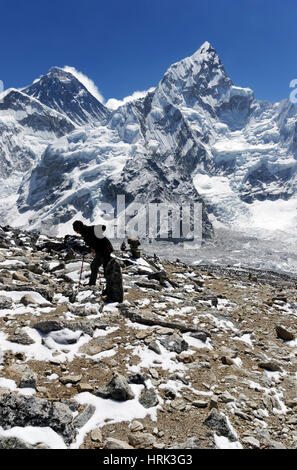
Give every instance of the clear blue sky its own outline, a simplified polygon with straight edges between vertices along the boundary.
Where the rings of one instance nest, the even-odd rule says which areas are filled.
[[[112,97],[121,99],[137,90],[141,91],[157,84],[169,66],[187,56],[192,55],[206,39],[214,46],[226,68],[228,74],[236,85],[250,87],[254,90],[256,98],[274,101],[289,97],[290,91],[289,82],[297,76],[297,0],[79,0],[8,0],[0,0],[0,35],[1,43],[0,79],[4,81],[5,88],[30,85],[34,79],[47,72],[51,66],[73,66],[84,73],[95,82],[106,100]]]

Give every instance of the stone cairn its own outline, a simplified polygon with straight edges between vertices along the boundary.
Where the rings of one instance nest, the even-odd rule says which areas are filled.
[[[141,249],[139,249],[140,243],[141,242],[137,239],[131,238],[128,239],[128,243],[130,246],[130,250],[133,258],[140,258],[141,254]]]

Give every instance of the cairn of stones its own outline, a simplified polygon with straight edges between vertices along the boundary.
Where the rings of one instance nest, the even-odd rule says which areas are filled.
[[[141,242],[137,239],[131,238],[128,239],[128,244],[130,245],[130,249],[132,257],[135,258],[140,258],[141,254],[141,250],[139,249],[140,243]]]

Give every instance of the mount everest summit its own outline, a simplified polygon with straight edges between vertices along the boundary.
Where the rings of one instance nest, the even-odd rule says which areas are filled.
[[[45,75],[23,90],[7,90],[0,98],[0,218],[10,225],[29,228],[56,227],[59,234],[69,233],[69,228],[76,217],[94,223],[102,218],[102,202],[116,206],[117,194],[125,195],[127,205],[137,202],[146,203],[184,204],[198,202],[203,204],[203,232],[205,237],[210,237],[217,226],[247,229],[280,229],[295,233],[297,221],[297,109],[288,99],[277,103],[256,100],[251,89],[235,86],[227,74],[214,48],[206,41],[194,55],[172,65],[158,84],[143,97],[127,103],[116,109],[109,109],[96,99],[73,74],[55,66]]]

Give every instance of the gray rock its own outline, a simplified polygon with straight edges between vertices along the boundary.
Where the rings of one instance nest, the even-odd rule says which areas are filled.
[[[74,439],[75,430],[72,423],[72,413],[68,406],[62,403],[44,399],[19,395],[14,395],[10,394],[8,395],[0,396],[0,419],[1,425],[4,430],[10,429],[16,426],[24,427],[28,426],[45,427],[49,426],[56,432],[62,435],[66,443],[70,443]]]
[[[258,364],[260,368],[270,371],[274,372],[277,371],[282,371],[281,367],[276,363],[272,361],[268,361],[266,362],[262,362]]]
[[[251,436],[246,436],[248,437],[244,437],[242,440],[243,443],[248,445],[252,447],[253,448],[259,449],[260,447],[260,442],[258,440]]]
[[[50,447],[45,444],[42,444],[32,445],[26,442],[19,438],[15,437],[0,437],[0,449],[50,449]]]
[[[172,400],[176,398],[177,395],[176,394],[175,390],[174,390],[170,388],[168,388],[164,389],[164,391],[165,397]]]
[[[286,341],[290,341],[295,339],[295,334],[286,328],[281,325],[276,325],[275,330],[276,328],[276,331],[277,337]]]
[[[138,286],[143,288],[147,288],[156,290],[161,291],[161,287],[159,282],[152,280],[148,280],[146,281],[137,281],[134,283]]]
[[[134,374],[130,374],[128,377],[128,383],[137,384],[144,384],[148,377],[147,374],[144,374],[136,373]]]
[[[95,395],[104,398],[111,398],[115,400],[122,401],[133,399],[135,396],[130,387],[126,378],[120,374],[114,373],[112,378],[110,382],[102,387],[97,388]]]
[[[188,349],[188,344],[183,338],[176,334],[174,334],[170,336],[159,337],[159,342],[169,351],[175,352],[178,354]]]
[[[110,437],[106,439],[104,448],[107,449],[133,449],[133,447],[126,442],[124,441],[112,438],[111,439]]]
[[[275,440],[271,439],[266,439],[265,442],[266,447],[268,447],[270,449],[276,449],[283,450],[287,449],[286,446],[279,442]]]
[[[76,384],[81,380],[82,376],[83,375],[66,375],[68,376],[63,376],[59,379],[61,383],[65,385],[66,384],[70,383],[71,384]]]
[[[102,432],[100,428],[98,428],[91,431],[91,440],[95,442],[102,442],[103,440]]]
[[[165,284],[165,281],[168,281],[168,277],[166,272],[164,270],[148,274],[148,279],[151,280],[155,280],[159,281],[160,284],[163,285]]]
[[[228,403],[236,400],[235,399],[228,391],[223,392],[220,396],[220,400],[224,403]]]
[[[143,430],[144,428],[143,424],[140,422],[136,420],[134,420],[129,426],[130,431],[133,432],[138,432]]]
[[[205,343],[207,339],[210,336],[205,333],[201,332],[196,332],[198,333],[191,333],[191,335],[190,336],[195,338]]]
[[[212,409],[210,414],[209,415],[203,423],[204,424],[211,429],[220,435],[226,437],[232,441],[236,441],[237,439],[234,435],[229,426],[226,418],[222,415],[215,409]]]
[[[34,388],[35,390],[37,383],[37,376],[34,372],[30,371],[28,372],[26,372],[22,377],[19,384],[19,388]]]
[[[31,295],[32,294],[28,294],[24,295],[20,300],[20,304],[21,303],[25,306],[27,306],[31,304],[36,305],[38,302],[35,301]]]
[[[156,442],[156,437],[149,433],[135,432],[137,433],[130,433],[128,437],[129,444],[136,448],[143,448],[141,449],[147,448],[151,448]]]
[[[64,328],[64,322],[62,321],[53,321],[50,320],[46,321],[42,321],[37,323],[32,327],[42,332],[43,333],[47,334],[53,331],[58,331]]]
[[[192,402],[192,404],[194,407],[201,408],[207,408],[208,404],[209,403],[205,400],[196,400]]]
[[[171,447],[170,445],[169,449],[200,449],[200,443],[198,439],[193,437],[192,437],[188,439],[187,440],[180,443],[174,443]]]
[[[14,334],[7,339],[11,342],[12,342],[24,345],[30,345],[35,343],[35,342],[26,332],[21,329],[17,329],[14,333]]]
[[[148,349],[149,349],[155,352],[160,355],[161,353],[160,347],[159,347],[158,343],[155,340],[151,341],[148,345]]]
[[[140,312],[130,311],[126,306],[120,309],[120,313],[131,320],[131,321],[146,325],[153,326],[157,325],[160,326],[173,329],[176,329],[182,332],[202,332],[208,335],[208,333],[200,329],[193,325],[178,321],[173,321],[162,319],[161,320],[160,316],[148,310],[143,310]]]
[[[3,296],[0,296],[0,309],[10,309],[12,306],[13,302],[11,298]]]
[[[92,417],[96,410],[96,407],[90,404],[83,410],[83,412],[78,415],[73,421],[73,425],[77,428],[80,428],[84,426],[89,420]]]
[[[140,396],[139,401],[145,408],[150,408],[155,406],[158,405],[159,402],[158,397],[155,390],[152,388],[148,389],[143,390]]]
[[[104,351],[108,350],[113,349],[114,345],[111,341],[101,337],[98,337],[93,339],[87,343],[83,344],[79,349],[79,353],[87,354],[88,355],[93,356]]]

